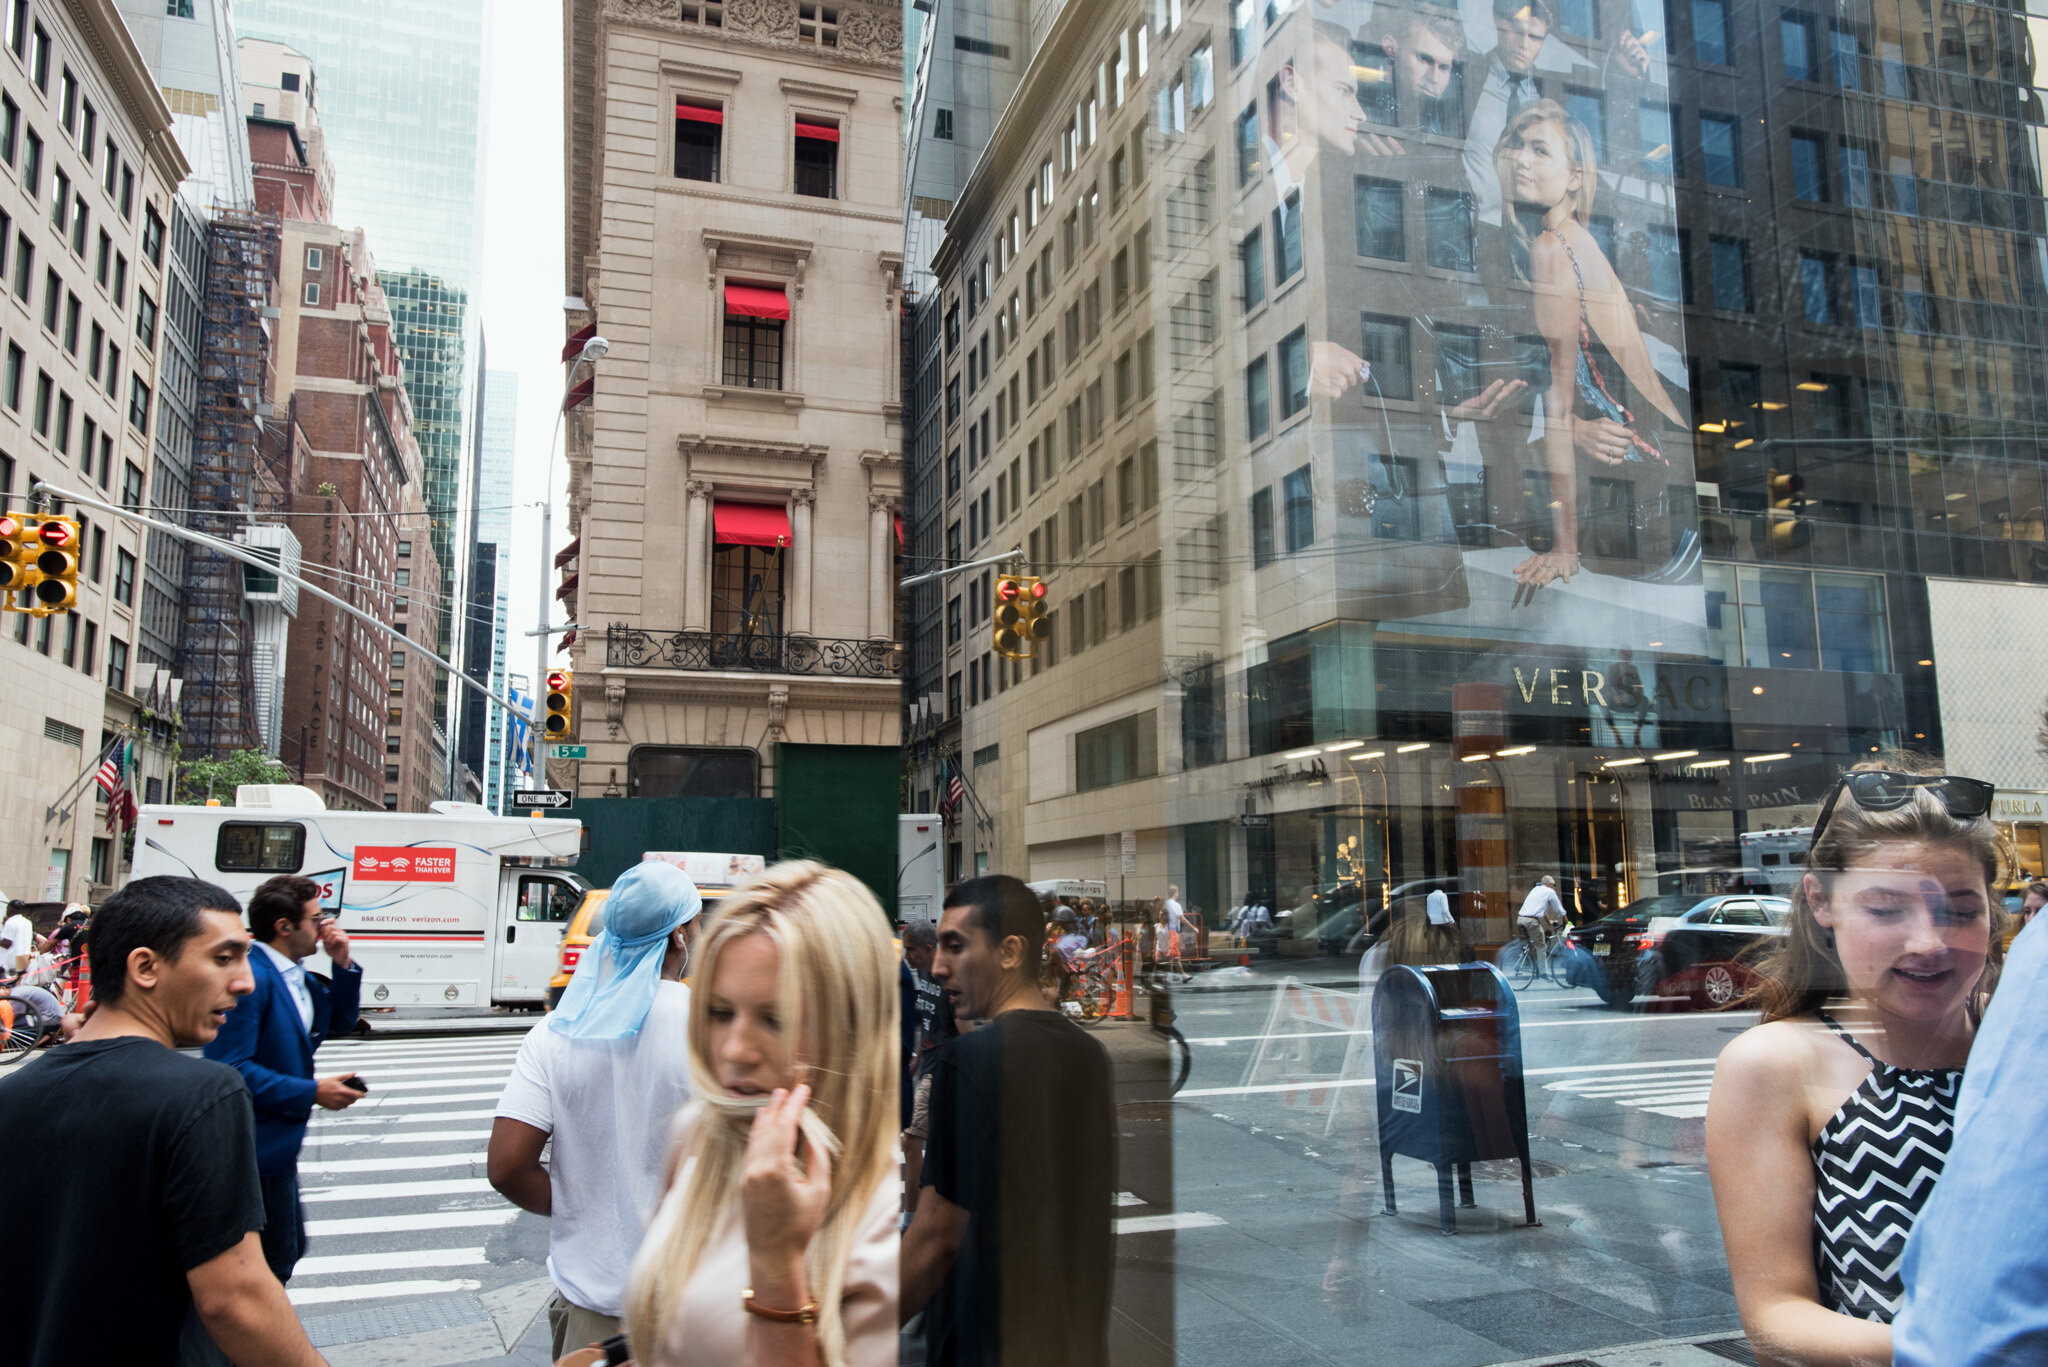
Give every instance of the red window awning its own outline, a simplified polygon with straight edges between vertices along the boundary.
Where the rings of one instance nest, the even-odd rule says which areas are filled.
[[[558,587],[555,597],[566,605],[572,605],[580,575],[576,573],[571,573],[564,578]]]
[[[578,383],[565,398],[562,408],[566,412],[593,398],[595,380],[594,376]]]
[[[837,127],[801,122],[796,122],[795,127],[795,137],[835,142],[840,140],[840,131]]]
[[[792,316],[786,292],[781,287],[767,287],[727,283],[725,287],[725,311],[728,316],[750,317],[786,320]]]
[[[771,547],[777,548],[790,546],[792,538],[790,522],[786,508],[782,506],[718,501],[713,506],[714,544]]]
[[[561,568],[577,557],[580,551],[580,537],[573,539],[554,556],[553,562],[556,568]]]
[[[676,107],[676,116],[680,119],[717,125],[723,122],[722,109],[702,107],[685,103],[679,100]]]
[[[597,324],[593,321],[575,333],[565,342],[561,355],[562,363],[569,363],[579,356],[585,343],[597,335]]]
[[[901,514],[894,514],[894,525],[896,540],[900,547],[904,542],[904,534]]]

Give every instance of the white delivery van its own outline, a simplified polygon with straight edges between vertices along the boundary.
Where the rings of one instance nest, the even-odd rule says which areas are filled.
[[[898,922],[922,920],[936,925],[941,917],[946,889],[943,874],[942,837],[943,821],[937,814],[898,814]]]
[[[183,875],[218,883],[244,901],[266,880],[283,872],[304,875],[320,885],[322,905],[336,911],[364,970],[363,1006],[542,1005],[564,933],[588,886],[564,868],[580,856],[581,825],[574,819],[502,817],[475,803],[437,802],[430,813],[329,811],[315,792],[296,784],[238,787],[234,806],[144,806],[139,815],[132,876]]]

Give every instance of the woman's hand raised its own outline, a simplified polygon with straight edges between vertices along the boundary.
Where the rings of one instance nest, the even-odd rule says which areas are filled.
[[[757,1288],[800,1269],[809,1244],[823,1222],[831,1191],[830,1157],[802,1136],[799,1122],[812,1093],[806,1084],[790,1090],[777,1089],[753,1120],[741,1170],[740,1193],[745,1236]]]

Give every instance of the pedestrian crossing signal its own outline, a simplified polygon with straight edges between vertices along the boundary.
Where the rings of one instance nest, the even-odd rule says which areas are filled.
[[[572,672],[568,670],[551,670],[546,675],[545,711],[543,725],[544,734],[551,739],[562,739],[571,735],[572,705]]]
[[[995,580],[992,648],[1007,659],[1034,659],[1036,643],[1050,636],[1050,623],[1046,620],[1044,607],[1045,585],[1038,576],[1004,575]]]
[[[44,617],[74,609],[77,604],[78,549],[81,541],[77,520],[67,517],[0,514],[0,608]]]

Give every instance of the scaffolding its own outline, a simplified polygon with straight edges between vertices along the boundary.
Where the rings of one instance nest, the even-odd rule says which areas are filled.
[[[277,215],[216,203],[207,239],[188,526],[229,541],[246,529],[249,514],[282,510],[290,451],[289,432],[268,431],[272,330],[281,234]],[[216,551],[195,546],[188,558],[177,669],[185,682],[182,700],[183,744],[187,757],[219,757],[232,750],[261,747],[252,621],[246,604],[243,566]]]

